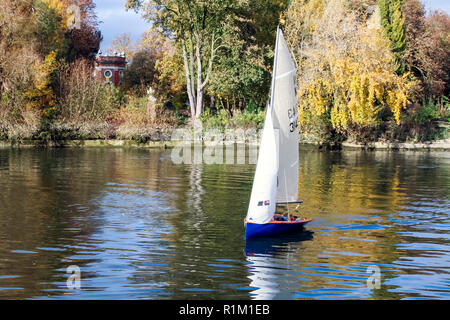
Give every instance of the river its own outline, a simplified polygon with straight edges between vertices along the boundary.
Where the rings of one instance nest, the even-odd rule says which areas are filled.
[[[302,233],[269,239],[245,241],[243,220],[246,214],[255,168],[254,164],[174,164],[169,149],[103,148],[31,149],[0,149],[0,299],[328,299],[450,299],[450,152],[320,151],[302,147],[300,153],[299,196],[304,202],[298,215],[314,218]]]

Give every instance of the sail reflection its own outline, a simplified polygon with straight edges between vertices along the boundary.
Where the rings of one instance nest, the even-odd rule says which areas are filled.
[[[202,196],[203,196],[205,192],[202,183],[202,167],[199,165],[193,165],[190,172],[189,177],[189,182],[188,201],[189,205],[198,212],[202,212],[201,204],[202,200]]]
[[[313,232],[305,230],[299,234],[291,234],[280,237],[272,238],[258,238],[246,240],[245,247],[245,254],[248,264],[248,277],[251,281],[249,285],[253,290],[249,292],[252,298],[258,300],[270,300],[291,299],[294,294],[300,285],[297,277],[292,271],[291,261],[299,260],[293,257],[298,255],[303,241],[309,241],[313,239]]]

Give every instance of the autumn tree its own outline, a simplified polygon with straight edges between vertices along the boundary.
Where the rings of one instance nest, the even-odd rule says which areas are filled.
[[[80,10],[80,26],[66,30],[65,37],[69,40],[66,58],[67,61],[73,61],[79,58],[87,58],[92,60],[99,50],[102,37],[98,24],[98,18],[95,12],[96,5],[93,0],[61,0],[64,2],[64,6],[67,14],[69,6],[74,5]]]
[[[41,55],[45,56],[52,52],[56,52],[59,58],[64,57],[66,54],[68,46],[68,39],[65,38],[65,34],[67,27],[63,18],[64,16],[64,6],[62,2],[58,0],[33,0],[33,10],[30,19],[30,23],[34,24],[34,30],[33,41],[36,45],[36,48]]]
[[[61,64],[81,56],[92,57],[92,53],[98,48],[100,38],[96,38],[93,45],[77,45],[76,42],[82,40],[73,38],[67,19],[67,9],[70,4],[76,4],[80,6],[81,18],[87,18],[80,23],[80,34],[98,35],[96,28],[95,15],[92,14],[94,6],[91,0],[32,0],[20,0],[16,1],[5,0],[0,2],[0,110],[1,118],[0,131],[9,130],[14,123],[16,127],[29,127],[28,136],[39,129],[41,119],[53,117],[58,108],[57,72]],[[86,47],[86,50],[73,50],[77,47]],[[93,27],[90,31],[83,30],[89,26]]]
[[[33,5],[33,14],[30,21],[35,25],[35,37],[40,47],[39,49],[43,54],[47,54],[51,51],[57,51],[59,58],[63,58],[68,61],[72,61],[78,58],[93,58],[98,51],[100,43],[102,39],[98,26],[97,17],[95,13],[95,5],[92,0],[34,0]],[[80,15],[74,18],[78,19],[76,26],[71,26],[68,20],[70,16],[70,11],[74,6]]]
[[[405,17],[405,24],[407,47],[404,53],[404,59],[407,70],[411,72],[420,82],[420,86],[421,90],[417,92],[413,98],[420,103],[423,98],[437,100],[442,96],[449,94],[450,60],[450,18],[448,14],[442,11],[433,11],[427,15],[423,4],[418,0],[407,0],[402,10]]]
[[[319,1],[295,0],[288,9],[286,32],[290,43],[294,46],[293,50],[298,65],[299,101],[299,120],[304,123],[308,118],[326,115],[333,127],[339,130],[345,130],[352,126],[376,125],[380,120],[381,111],[388,110],[398,123],[400,119],[401,110],[407,106],[409,92],[412,84],[407,82],[406,76],[397,76],[393,56],[390,50],[390,42],[384,36],[376,11],[368,21],[361,21],[356,13],[348,9],[348,2],[343,0]],[[298,32],[301,42],[294,37]]]
[[[1,53],[0,64],[0,90],[3,106],[11,110],[20,109],[12,113],[17,115],[30,110],[47,112],[50,108],[54,108],[55,98],[52,87],[53,75],[57,67],[57,57],[64,53],[65,45],[61,24],[61,20],[58,16],[58,7],[52,7],[49,3],[37,0],[33,2],[20,1],[15,3],[11,1],[2,2],[2,8],[0,18],[0,49]]]
[[[135,45],[134,44],[129,33],[122,33],[113,38],[108,48],[106,49],[107,53],[111,55],[115,53],[124,53],[128,61],[133,59],[133,57],[136,51]]]
[[[125,90],[130,90],[141,96],[145,95],[150,88],[153,90],[153,94],[158,103],[162,104],[166,103],[182,91],[183,81],[182,77],[183,71],[183,62],[179,55],[176,54],[176,48],[172,39],[165,37],[155,30],[151,29],[142,35],[141,39],[135,46],[135,52],[132,60],[125,73],[124,86]]]

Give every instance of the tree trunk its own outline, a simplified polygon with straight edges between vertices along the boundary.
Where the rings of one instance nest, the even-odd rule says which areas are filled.
[[[202,60],[203,56],[201,50],[204,40],[202,34],[195,34],[194,37],[189,37],[190,44],[189,49],[184,39],[182,41],[183,55],[186,79],[186,85],[189,101],[191,113],[191,117],[197,119],[200,117],[204,109],[204,90],[209,81],[209,78],[211,73],[216,52],[220,46],[216,46],[216,42],[220,39],[216,39],[213,32],[211,43],[211,50],[209,59],[207,69],[203,71]],[[196,73],[194,70],[196,62],[197,68]],[[195,48],[195,58],[194,55],[194,46]],[[195,81],[195,75],[197,78]],[[195,47],[194,44],[194,39],[195,41]]]
[[[202,56],[200,50],[201,38],[197,33],[196,38],[197,45],[196,48],[197,70],[197,100],[195,118],[199,118],[202,112],[203,106],[203,89],[202,72],[203,74],[202,65]]]
[[[191,117],[195,117],[195,109],[196,103],[193,89],[193,85],[191,79],[191,70],[188,57],[187,52],[186,44],[184,40],[182,40],[182,45],[184,62],[186,79],[187,80],[186,87],[188,95],[190,108],[191,112]],[[192,51],[192,47],[191,50],[189,51]]]
[[[197,98],[196,113],[195,117],[198,118],[200,117],[202,112],[203,112],[203,103],[204,101],[203,96],[204,94],[203,89],[199,89],[197,92]]]

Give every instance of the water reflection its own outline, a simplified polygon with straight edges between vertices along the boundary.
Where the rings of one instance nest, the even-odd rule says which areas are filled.
[[[204,221],[205,215],[202,208],[202,199],[205,193],[204,189],[202,185],[202,166],[197,164],[190,167],[189,180],[189,188],[187,194],[187,211],[193,214],[188,218],[192,219],[192,226],[197,232],[201,232],[201,223]]]
[[[303,232],[290,235],[285,235],[274,238],[247,239],[245,245],[245,254],[248,264],[248,277],[251,281],[249,285],[251,298],[259,300],[290,299],[296,291],[299,284],[296,276],[292,274],[294,271],[290,265],[289,261],[296,261],[295,253],[300,249],[300,242],[313,240],[313,232],[305,230]]]
[[[302,232],[277,236],[279,237],[247,239],[245,243],[245,256],[250,257],[257,255],[263,255],[276,256],[280,253],[288,254],[293,251],[293,248],[297,248],[301,241],[309,241],[313,239],[314,232],[305,229]]]
[[[450,157],[448,153],[401,152],[319,152],[305,149],[300,152],[299,195],[304,202],[299,215],[314,217],[303,234],[273,239],[256,239],[245,242],[243,219],[247,210],[255,165],[174,165],[170,159],[170,152],[157,150],[123,149],[95,149],[18,150],[0,149],[0,298],[25,298],[32,299],[55,298],[129,299],[138,298],[167,299],[380,299],[449,298],[450,235],[449,219]],[[66,268],[72,264],[79,265],[82,273],[82,290],[68,290]],[[374,265],[381,269],[381,289],[367,288],[367,268]]]

